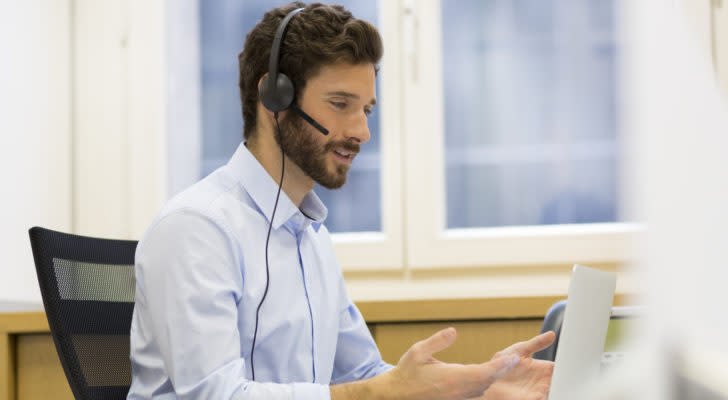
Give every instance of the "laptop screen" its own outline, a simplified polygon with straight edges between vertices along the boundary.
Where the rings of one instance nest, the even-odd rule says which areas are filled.
[[[549,400],[562,400],[574,398],[574,389],[596,377],[600,372],[601,364],[616,284],[616,274],[583,266],[575,265],[573,270],[569,287],[567,303],[558,344],[549,395]]]
[[[604,349],[604,354],[602,358],[602,370],[613,366],[621,362],[624,358],[629,344],[627,339],[631,333],[635,331],[638,318],[645,313],[644,307],[640,306],[630,306],[626,307],[613,307],[608,326]]]

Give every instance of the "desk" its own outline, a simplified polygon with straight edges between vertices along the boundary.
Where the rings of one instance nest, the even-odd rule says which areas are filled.
[[[453,326],[458,329],[458,339],[454,346],[437,355],[441,360],[452,362],[481,362],[490,358],[493,353],[515,342],[523,340],[537,334],[546,311],[555,302],[565,297],[552,295],[518,296],[497,295],[491,297],[450,299],[408,299],[377,301],[371,300],[357,301],[358,306],[367,321],[384,359],[394,364],[410,345],[444,327]],[[73,399],[51,338],[45,314],[39,305],[0,303],[0,400]],[[617,294],[615,304],[623,304],[625,296]]]
[[[29,399],[74,399],[72,395],[61,366],[50,334],[48,324],[41,304],[13,303],[0,303],[0,400]]]

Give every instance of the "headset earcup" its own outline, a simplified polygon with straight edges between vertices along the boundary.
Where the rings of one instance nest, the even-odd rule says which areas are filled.
[[[277,83],[278,84],[274,85],[270,75],[266,76],[259,87],[259,97],[263,105],[269,110],[275,112],[283,111],[289,108],[293,101],[295,93],[293,85],[290,79],[284,74],[278,72]]]

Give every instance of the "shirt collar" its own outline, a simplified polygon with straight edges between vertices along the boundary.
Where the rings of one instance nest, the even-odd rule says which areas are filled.
[[[233,175],[241,184],[265,218],[270,222],[278,189],[278,185],[246,146],[241,142],[236,151],[228,163],[228,167]],[[281,193],[272,228],[277,229],[297,214],[302,214],[309,219],[314,230],[318,231],[328,214],[327,208],[313,190],[305,195],[302,201],[300,211],[283,190]]]

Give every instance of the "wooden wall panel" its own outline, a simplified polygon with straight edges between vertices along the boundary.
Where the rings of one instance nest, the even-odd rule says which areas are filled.
[[[542,319],[527,319],[523,320],[473,321],[409,323],[388,323],[377,324],[375,330],[377,343],[384,360],[390,363],[395,364],[408,348],[417,341],[427,338],[439,330],[452,326],[456,328],[458,336],[456,341],[451,347],[435,356],[442,361],[464,363],[479,363],[489,360],[494,353],[516,342],[528,339],[538,334],[542,323]]]
[[[52,338],[50,334],[25,334],[16,336],[16,356],[17,400],[45,400],[49,399],[60,400],[73,400],[74,398],[60,363]]]
[[[0,332],[0,400],[11,400],[15,399],[15,337],[12,335],[5,332]]]

